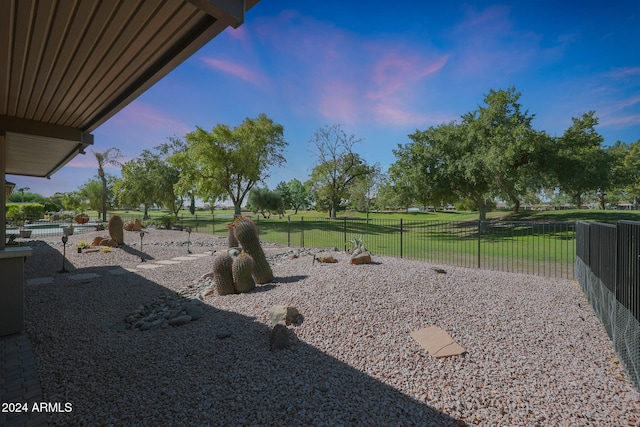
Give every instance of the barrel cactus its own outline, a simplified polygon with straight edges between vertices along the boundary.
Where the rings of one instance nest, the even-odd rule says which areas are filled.
[[[260,244],[256,224],[248,218],[243,218],[235,222],[234,230],[236,237],[242,246],[243,250],[253,258],[254,264],[253,278],[257,284],[262,284],[267,283],[273,279],[273,273]]]
[[[239,247],[239,243],[235,235],[234,229],[235,225],[235,223],[231,223],[229,224],[228,225],[228,247],[231,248],[237,248]]]
[[[235,293],[232,270],[233,258],[227,253],[221,253],[214,258],[213,265],[213,275],[217,291],[219,295],[226,295]]]
[[[122,218],[118,215],[112,215],[108,222],[108,231],[111,238],[114,241],[119,245],[124,244],[124,229],[123,222]]]
[[[239,293],[249,292],[255,288],[255,282],[252,276],[254,265],[254,261],[252,257],[246,253],[242,253],[233,259],[232,272],[233,278],[235,285],[235,290]]]

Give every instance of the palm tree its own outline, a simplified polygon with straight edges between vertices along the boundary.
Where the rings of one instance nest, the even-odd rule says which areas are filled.
[[[19,188],[17,191],[21,192],[21,202],[24,203],[24,195],[25,191],[27,192],[31,189],[28,187],[21,187],[23,188]]]
[[[98,163],[98,174],[102,182],[102,221],[106,223],[106,210],[107,188],[107,181],[103,167],[106,165],[119,166],[123,165],[117,160],[123,157],[118,148],[112,147],[103,152],[97,152],[93,151],[94,154]]]

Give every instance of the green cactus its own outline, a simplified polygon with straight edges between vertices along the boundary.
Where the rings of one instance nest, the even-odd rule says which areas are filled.
[[[235,222],[234,230],[236,237],[242,246],[243,250],[253,258],[254,262],[253,278],[257,284],[262,284],[267,283],[273,279],[273,273],[271,268],[267,261],[259,240],[256,224],[248,218],[243,218]]]
[[[213,265],[213,276],[217,291],[219,295],[226,295],[235,293],[235,288],[234,288],[232,271],[233,259],[228,253],[221,253],[214,258]]]
[[[123,222],[122,218],[118,215],[113,214],[110,218],[108,222],[108,231],[111,238],[113,240],[119,245],[124,244],[124,229]]]
[[[231,248],[235,248],[239,247],[239,243],[235,235],[234,231],[235,223],[232,223],[228,224],[228,247]]]
[[[252,276],[254,265],[254,261],[252,257],[246,253],[242,253],[233,259],[232,272],[236,291],[239,293],[249,292],[255,288],[255,282]]]

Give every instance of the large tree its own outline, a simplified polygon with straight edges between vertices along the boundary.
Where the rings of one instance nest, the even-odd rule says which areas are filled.
[[[368,175],[373,171],[360,156],[353,151],[353,146],[361,140],[352,135],[347,135],[339,124],[318,129],[310,140],[316,160],[315,166],[312,171],[311,178],[316,195],[317,201],[323,201],[328,204],[331,218],[335,218],[340,203],[347,197],[349,188],[360,178]]]
[[[107,198],[107,178],[104,169],[104,167],[108,165],[115,166],[122,166],[119,160],[123,157],[118,148],[112,147],[103,152],[97,152],[93,151],[95,157],[98,164],[98,175],[102,184],[102,205],[100,210],[102,211],[102,220],[106,222]]]
[[[309,195],[306,186],[299,180],[294,178],[287,183],[289,199],[292,210],[293,208],[296,215],[300,209],[306,209],[309,204]]]
[[[282,153],[287,144],[283,136],[284,131],[283,126],[275,123],[263,113],[254,119],[247,118],[238,126],[234,128],[219,123],[209,133],[200,127],[185,136],[185,150],[169,157],[170,161],[181,169],[180,179],[176,186],[182,192],[192,189],[198,197],[209,200],[229,198],[233,202],[236,215],[240,215],[242,203],[249,192],[257,183],[269,178],[268,170],[273,166],[280,166],[286,161]]]
[[[409,137],[413,142],[393,150],[398,160],[390,169],[390,177],[399,190],[412,195],[414,200],[424,205],[431,203],[436,205],[450,202],[454,199],[468,199],[476,206],[481,220],[485,220],[490,198],[497,197],[512,201],[517,211],[520,199],[534,188],[541,188],[544,175],[542,166],[553,151],[551,140],[544,133],[535,131],[531,125],[534,116],[523,110],[518,101],[521,95],[513,88],[506,90],[490,91],[484,98],[484,105],[473,111],[462,116],[461,123],[453,122],[413,133]]]
[[[572,125],[556,141],[557,149],[555,157],[552,163],[558,185],[561,191],[568,195],[578,209],[582,205],[583,197],[587,192],[602,189],[608,180],[610,165],[610,158],[601,145],[604,139],[594,128],[599,123],[594,111],[590,111],[577,118],[572,118]]]
[[[640,202],[640,139],[636,142],[629,145],[629,150],[623,160],[623,164],[627,174],[628,174],[628,183],[626,183],[625,190],[632,200],[635,209],[637,209]]]
[[[160,153],[155,153],[145,149],[139,157],[124,164],[122,170],[122,178],[119,188],[119,198],[122,203],[129,206],[143,205],[145,218],[147,217],[149,207],[156,205],[168,208],[176,215],[183,205],[183,199],[175,194],[174,185],[179,181],[179,172],[176,167],[167,162]]]

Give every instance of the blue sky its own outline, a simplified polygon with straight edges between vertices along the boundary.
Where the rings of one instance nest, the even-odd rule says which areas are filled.
[[[560,137],[573,118],[594,109],[601,122],[597,128],[608,146],[618,140],[630,143],[640,140],[640,0],[620,1],[518,1],[499,3],[488,2],[384,1],[325,1],[263,0],[248,12],[243,26],[227,30],[94,132],[94,152],[117,146],[128,159],[167,141],[168,136],[183,136],[198,126],[211,130],[218,122],[237,127],[244,119],[263,113],[284,126],[287,146],[285,167],[273,169],[266,185],[273,189],[279,181],[307,180],[314,163],[308,142],[316,130],[326,125],[341,124],[346,132],[363,140],[355,149],[371,164],[379,162],[384,172],[395,159],[391,150],[409,141],[407,134],[456,119],[480,105],[489,89],[506,89],[513,86],[522,93],[521,104],[535,115],[534,127]],[[14,176],[7,178],[44,196],[75,190],[98,173],[95,158],[89,149],[86,155],[77,157],[49,180]],[[111,168],[107,172],[119,176],[119,170]]]

